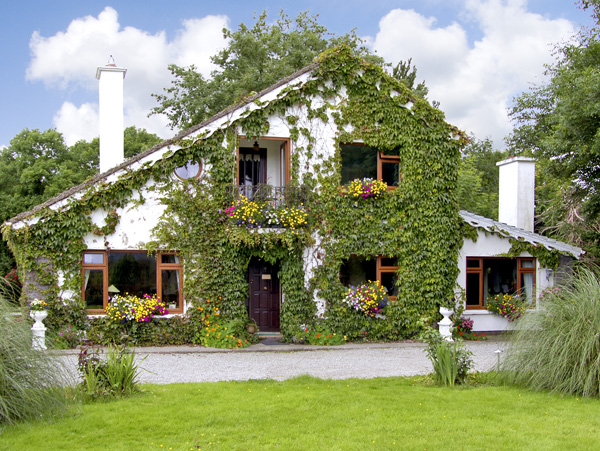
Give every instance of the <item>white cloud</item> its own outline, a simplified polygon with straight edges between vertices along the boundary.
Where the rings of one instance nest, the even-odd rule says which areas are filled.
[[[66,143],[71,145],[80,140],[84,140],[89,141],[98,136],[98,105],[91,103],[85,103],[78,107],[70,102],[64,102],[59,111],[54,115],[53,120],[56,129],[62,133]]]
[[[441,102],[440,108],[446,113],[448,121],[481,138],[491,137],[499,148],[504,146],[502,139],[512,130],[507,114],[507,109],[513,96],[527,90],[530,83],[540,81],[544,70],[544,64],[552,62],[552,44],[569,38],[575,33],[575,26],[565,19],[552,19],[527,11],[527,0],[465,0],[463,15],[478,26],[482,34],[481,39],[469,44],[464,27],[456,22],[444,27],[436,27],[436,19],[429,17],[424,17],[412,10],[393,9],[380,22],[380,28],[372,47],[386,60],[394,63],[411,58],[418,71],[418,79],[424,79],[430,91],[429,98]]]
[[[73,20],[66,30],[49,37],[42,37],[36,32],[31,36],[30,47],[33,56],[26,73],[27,80],[42,81],[49,87],[64,89],[82,88],[97,93],[98,83],[95,79],[96,67],[107,63],[110,54],[118,65],[127,68],[124,89],[125,126],[135,125],[166,138],[174,133],[166,127],[167,119],[157,116],[147,117],[148,112],[157,104],[151,96],[169,85],[171,77],[167,67],[171,62],[185,67],[193,64],[206,76],[214,67],[208,58],[226,45],[221,30],[228,25],[228,18],[224,16],[207,16],[203,18],[185,20],[176,36],[170,42],[164,31],[154,34],[132,27],[120,27],[117,13],[112,7],[107,7],[96,17],[88,16]],[[56,114],[53,120],[57,130],[63,133],[68,144],[72,144],[74,138],[98,136],[97,105],[84,104],[78,107],[67,101]],[[96,117],[91,113],[96,110]]]

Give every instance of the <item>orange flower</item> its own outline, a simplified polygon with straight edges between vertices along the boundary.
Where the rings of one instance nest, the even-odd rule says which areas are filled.
[[[219,312],[218,311],[214,314],[217,316],[219,316]]]
[[[218,299],[221,300],[222,299],[219,295]]]

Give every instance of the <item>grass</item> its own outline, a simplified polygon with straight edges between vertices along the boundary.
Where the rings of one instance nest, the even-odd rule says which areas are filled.
[[[32,335],[27,318],[21,318],[13,315],[15,308],[5,297],[13,285],[7,285],[4,279],[0,279],[0,424],[10,424],[25,420],[36,419],[42,416],[53,416],[58,415],[65,410],[67,403],[62,387],[65,383],[62,377],[63,371],[59,364],[46,353],[32,349]]]
[[[126,399],[84,405],[78,412],[52,423],[10,426],[0,434],[0,449],[121,450],[184,450],[213,449],[242,450],[253,449],[316,450],[413,449],[417,450],[454,449],[595,449],[600,441],[600,400],[557,395],[501,386],[456,387],[452,388],[433,386],[423,378],[385,378],[361,380],[322,380],[305,376],[281,382],[267,380],[142,386],[143,393]]]
[[[600,342],[599,338],[600,324],[600,267],[591,268],[579,267],[572,278],[568,280],[561,286],[544,292],[540,300],[540,310],[526,314],[519,322],[518,330],[511,338],[511,342],[506,354],[503,366],[505,378],[509,381],[536,389],[547,389],[566,394],[596,397],[600,396]]]

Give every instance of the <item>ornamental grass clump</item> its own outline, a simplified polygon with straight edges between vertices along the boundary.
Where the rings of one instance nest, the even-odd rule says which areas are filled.
[[[436,383],[445,386],[453,386],[456,384],[461,384],[465,382],[469,371],[473,365],[472,356],[472,352],[464,348],[461,341],[454,342],[445,340],[437,330],[429,329],[423,334],[423,338],[428,342],[427,355],[433,366],[433,376]]]
[[[379,281],[370,281],[357,287],[349,287],[343,302],[360,313],[370,317],[376,317],[385,306],[387,306],[389,299],[385,288],[381,285]]]
[[[0,425],[11,424],[22,421],[54,416],[62,413],[67,409],[68,401],[64,387],[68,384],[67,372],[59,360],[53,358],[47,352],[39,351],[32,349],[32,337],[29,320],[15,313],[14,307],[0,294],[0,380]]]
[[[559,288],[546,291],[540,301],[538,310],[529,312],[520,320],[520,326],[511,337],[510,345],[505,354],[501,375],[506,381],[520,385],[527,386],[535,390],[546,389],[565,394],[581,395],[588,397],[599,397],[600,390],[600,267],[587,268],[581,267],[570,279],[561,284]]]
[[[101,359],[97,349],[85,348],[80,351],[78,362],[78,369],[82,379],[81,387],[83,399],[87,401],[113,397],[124,397],[139,391],[138,380],[140,371],[135,361],[135,355],[125,347],[108,346],[106,359]]]

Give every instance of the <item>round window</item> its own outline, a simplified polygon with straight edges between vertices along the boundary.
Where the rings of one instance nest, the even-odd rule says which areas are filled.
[[[199,177],[202,171],[202,163],[189,160],[186,164],[175,169],[175,175],[179,178],[183,180],[187,180]]]

